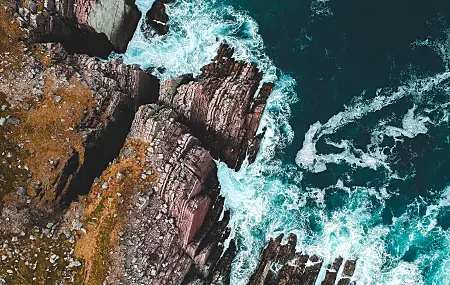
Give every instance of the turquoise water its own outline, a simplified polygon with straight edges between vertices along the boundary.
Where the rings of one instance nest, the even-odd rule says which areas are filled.
[[[269,238],[282,233],[297,233],[299,250],[320,255],[327,262],[338,256],[359,259],[354,277],[358,284],[450,284],[450,206],[449,157],[450,131],[449,127],[450,95],[450,3],[435,0],[430,4],[423,1],[369,1],[321,0],[308,1],[204,0],[179,1],[168,7],[170,33],[163,37],[147,40],[137,31],[124,57],[127,63],[138,63],[145,67],[165,67],[155,72],[158,77],[165,79],[185,73],[195,73],[213,57],[221,41],[235,46],[237,58],[255,62],[265,73],[264,81],[275,81],[276,87],[269,101],[261,126],[268,130],[255,164],[244,166],[237,174],[218,161],[219,177],[226,205],[231,212],[231,235],[237,242],[239,251],[233,265],[231,284],[245,284],[258,262],[259,254]],[[149,9],[153,0],[137,0],[141,11]]]

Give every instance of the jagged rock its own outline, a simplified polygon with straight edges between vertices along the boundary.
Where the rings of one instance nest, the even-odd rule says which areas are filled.
[[[208,284],[213,273],[223,266],[222,273],[229,269],[233,251],[226,255],[229,262],[219,261],[223,246],[219,244],[229,235],[226,229],[228,218],[218,221],[223,209],[223,198],[218,197],[219,191],[216,166],[211,156],[191,133],[188,127],[179,122],[179,115],[168,107],[153,104],[140,107],[136,115],[127,141],[147,144],[145,156],[148,163],[145,168],[155,169],[155,179],[149,182],[152,195],[145,199],[141,197],[136,200],[145,200],[127,215],[128,222],[121,236],[119,247],[128,278],[146,284],[158,283],[163,284],[179,284],[187,278]],[[219,279],[221,275],[217,272],[215,277]]]
[[[152,5],[151,9],[146,13],[144,24],[141,28],[145,35],[149,38],[154,37],[155,33],[159,35],[165,35],[169,31],[169,27],[167,23],[169,19],[168,15],[166,13],[165,8],[164,1],[160,0],[156,0]]]
[[[310,256],[299,252],[295,252],[295,247],[297,242],[297,238],[294,234],[290,234],[287,244],[282,244],[283,236],[282,234],[275,239],[271,239],[262,254],[260,264],[252,276],[248,284],[251,285],[261,285],[265,284],[278,285],[312,285],[316,284],[323,262],[318,256],[314,255]],[[322,285],[335,284],[336,280],[339,280],[337,284],[351,284],[350,279],[354,272],[356,264],[356,260],[347,260],[343,271],[342,276],[338,276],[339,269],[342,265],[343,259],[338,256],[333,263],[328,265],[324,280],[320,280]],[[276,272],[272,271],[273,266],[282,268]]]
[[[48,181],[46,189],[40,189],[33,198],[34,202],[29,205],[21,199],[9,199],[5,203],[2,215],[0,217],[0,224],[8,224],[7,219],[14,220],[14,225],[11,229],[5,228],[4,231],[16,231],[28,226],[35,220],[45,221],[47,216],[53,215],[55,210],[62,204],[67,205],[79,196],[88,192],[95,177],[100,175],[109,162],[117,156],[124,142],[136,110],[140,105],[149,103],[156,102],[159,92],[159,80],[139,69],[137,65],[124,65],[121,58],[107,62],[103,62],[85,55],[69,55],[60,44],[54,44],[49,53],[49,60],[53,62],[54,77],[66,82],[77,79],[91,94],[92,100],[92,108],[85,110],[84,119],[80,120],[75,127],[77,132],[82,134],[83,141],[80,142],[83,149],[84,157],[81,161],[79,157],[80,153],[73,148],[66,159],[61,157],[60,162],[51,166],[56,173],[56,180]],[[41,167],[49,167],[48,164],[43,163]],[[31,180],[31,185],[35,185],[36,181]]]
[[[179,233],[183,246],[187,246],[202,224],[211,203],[208,193],[212,191],[217,192],[217,186],[213,189],[208,189],[208,185],[217,185],[217,179],[214,175],[216,171],[214,161],[207,151],[200,147],[199,141],[191,135],[188,128],[177,121],[177,113],[167,108],[155,105],[147,105],[140,108],[135,117],[128,139],[142,141],[150,144],[151,152],[148,160],[152,169],[160,169],[157,180],[152,185],[159,197],[167,203],[169,214],[177,220],[176,224],[180,231]]]
[[[140,13],[133,0],[104,0],[100,1],[88,0],[45,0],[44,11],[40,11],[35,5],[31,5],[33,9],[22,7],[20,3],[16,8],[24,23],[30,27],[30,35],[32,40],[38,42],[58,42],[64,44],[67,49],[72,52],[85,53],[106,58],[111,51],[125,52],[128,44],[132,37],[140,19]],[[16,5],[18,2],[14,0],[8,0]]]
[[[262,74],[254,64],[237,61],[232,58],[234,50],[226,45],[221,45],[218,54],[211,64],[202,67],[202,74],[193,80],[170,79],[162,83],[160,91],[160,102],[175,109],[182,117],[182,122],[189,126],[193,133],[211,153],[215,158],[219,158],[233,168],[239,169],[244,159],[248,154],[250,163],[255,159],[262,136],[256,136],[260,120],[265,109],[266,101],[274,86],[270,83],[264,83],[255,99],[255,94],[259,88],[262,78]]]

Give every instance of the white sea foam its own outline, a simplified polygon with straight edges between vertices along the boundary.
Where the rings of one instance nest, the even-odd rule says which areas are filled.
[[[434,261],[421,255],[415,262],[407,262],[400,259],[417,237],[422,235],[445,239],[450,244],[449,232],[438,230],[437,214],[450,204],[449,188],[444,191],[437,203],[428,205],[423,219],[413,214],[413,204],[405,215],[393,219],[392,226],[382,225],[380,216],[388,199],[399,194],[388,187],[389,179],[406,179],[391,171],[385,186],[373,187],[347,186],[352,177],[348,173],[339,178],[336,184],[321,188],[303,186],[305,173],[326,171],[328,164],[346,163],[357,168],[390,169],[389,154],[385,154],[384,138],[389,136],[399,140],[416,137],[427,132],[431,125],[448,124],[450,105],[438,104],[423,99],[427,92],[435,87],[443,88],[442,83],[450,78],[450,72],[445,72],[429,78],[414,80],[391,92],[387,89],[380,89],[374,99],[356,101],[324,123],[314,123],[305,135],[303,146],[298,153],[296,161],[302,171],[294,165],[290,165],[276,159],[276,150],[292,143],[294,134],[289,124],[290,106],[297,99],[294,92],[295,80],[286,75],[276,76],[277,71],[271,60],[263,53],[264,45],[256,22],[246,14],[224,5],[218,1],[196,0],[179,0],[167,8],[170,30],[168,35],[147,40],[138,29],[124,57],[127,63],[137,63],[145,67],[165,67],[164,73],[155,69],[155,74],[162,80],[185,73],[198,73],[201,66],[208,64],[215,54],[220,42],[226,42],[235,47],[237,58],[254,61],[265,73],[264,81],[275,81],[276,87],[268,102],[260,130],[266,127],[266,134],[255,162],[251,165],[244,164],[239,172],[234,172],[218,161],[218,173],[226,208],[231,211],[231,238],[235,238],[239,250],[233,265],[231,276],[231,285],[245,284],[258,263],[261,251],[270,237],[292,232],[298,236],[298,249],[311,254],[317,254],[325,260],[324,266],[340,254],[344,259],[359,258],[354,278],[360,284],[450,284],[449,280],[427,283],[421,274],[424,265]],[[331,136],[344,127],[397,102],[406,96],[411,97],[416,104],[404,114],[400,127],[388,118],[383,118],[371,134],[371,141],[367,149],[358,149],[351,140],[332,141]],[[340,149],[340,153],[317,153],[316,144],[322,137],[328,144]],[[326,209],[329,195],[334,192],[342,196],[343,201],[336,211]],[[442,261],[434,276],[447,276],[450,269],[450,261]],[[403,243],[393,250],[389,250],[388,237],[399,233],[398,241]],[[138,0],[137,4],[144,13],[151,7],[153,0]],[[328,0],[315,0],[316,8],[328,8]],[[396,232],[405,222],[410,226],[406,234]],[[315,13],[329,15],[330,10],[311,9]],[[444,250],[437,255],[448,256],[449,252]]]
[[[347,125],[395,103],[404,97],[409,96],[421,99],[426,93],[450,78],[450,72],[444,72],[428,78],[413,80],[407,85],[399,87],[397,91],[392,93],[389,90],[379,89],[375,98],[367,100],[360,100],[352,105],[345,108],[345,110],[333,116],[323,125],[319,122],[312,124],[305,136],[303,146],[298,152],[296,159],[297,165],[309,171],[316,173],[325,171],[327,169],[326,165],[332,163],[337,164],[343,162],[359,167],[368,167],[374,169],[380,166],[388,167],[385,161],[387,157],[378,148],[376,152],[370,151],[366,152],[361,150],[352,149],[352,143],[343,141],[339,144],[332,144],[345,150],[337,154],[317,154],[316,143],[324,136],[331,135]],[[426,133],[428,130],[424,124],[431,121],[427,116],[415,116],[414,113],[417,107],[410,109],[403,119],[403,128],[390,127],[385,129],[382,134],[388,136],[397,137],[403,135],[411,138],[416,136],[421,133]],[[380,131],[373,136],[380,134]]]

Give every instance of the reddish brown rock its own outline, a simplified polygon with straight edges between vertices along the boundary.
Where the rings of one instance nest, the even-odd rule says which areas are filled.
[[[296,240],[296,236],[291,234],[287,243],[283,245],[282,243],[283,235],[269,241],[268,245],[263,251],[260,263],[257,269],[250,279],[249,285],[261,285],[265,284],[278,285],[315,285],[324,262],[316,255],[309,256],[300,252],[295,253]],[[339,284],[355,284],[350,282],[350,279],[353,275],[356,264],[356,260],[347,260],[341,276],[337,276],[343,261],[342,257],[337,257],[333,263],[328,265],[324,280],[320,280],[322,285],[334,284],[337,279]],[[278,272],[271,271],[273,266],[281,268]]]
[[[28,5],[23,5],[19,2],[13,0],[9,0],[20,16],[20,20],[23,25],[30,28],[30,37],[32,41],[39,42],[58,42],[63,44],[69,52],[85,53],[106,58],[111,51],[124,52],[136,29],[141,15],[133,0],[129,1],[125,0],[104,0],[100,1],[90,0],[45,0],[45,5],[42,5],[43,0],[30,0]]]
[[[157,105],[146,105],[139,108],[127,140],[141,142],[148,146],[145,153],[147,164],[145,168],[156,177],[150,183],[150,194],[140,198],[141,203],[128,216],[131,222],[127,224],[119,246],[121,250],[127,274],[129,282],[141,282],[148,285],[155,281],[161,284],[179,284],[191,270],[209,266],[212,270],[216,263],[207,265],[213,250],[216,250],[224,229],[222,225],[218,235],[214,229],[218,229],[218,216],[223,200],[217,200],[218,193],[217,170],[212,158],[186,126],[180,123],[178,116],[174,111],[166,107]],[[217,201],[214,206],[210,201]]]
[[[273,88],[273,84],[265,83],[255,99],[255,96],[262,79],[262,74],[254,64],[237,61],[232,58],[234,50],[223,44],[219,49],[218,54],[212,63],[202,68],[202,74],[193,80],[186,83],[186,78],[180,79],[171,79],[161,84],[160,102],[175,109],[182,117],[182,121],[188,126],[215,158],[219,158],[233,168],[239,169],[247,154],[251,163],[258,151],[261,137],[256,135],[261,117],[264,111],[267,99]]]

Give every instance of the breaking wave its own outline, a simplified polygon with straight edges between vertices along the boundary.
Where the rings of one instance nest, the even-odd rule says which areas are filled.
[[[436,75],[422,78],[413,78],[396,88],[380,88],[373,94],[364,93],[350,102],[344,109],[324,122],[313,123],[305,134],[295,134],[297,139],[303,140],[303,146],[290,162],[280,158],[282,151],[294,141],[294,133],[289,121],[291,117],[291,105],[299,99],[295,92],[296,81],[279,70],[264,52],[264,44],[258,30],[258,24],[247,14],[217,1],[199,0],[180,0],[167,6],[170,30],[167,35],[148,40],[137,30],[124,56],[125,62],[139,64],[144,68],[150,68],[161,80],[187,73],[199,73],[200,67],[210,62],[221,42],[226,42],[235,48],[236,58],[255,62],[265,73],[264,81],[274,81],[276,87],[269,100],[261,125],[267,130],[255,163],[243,166],[237,173],[218,161],[219,178],[226,207],[231,213],[231,237],[237,241],[238,253],[233,263],[231,285],[245,284],[258,263],[261,251],[270,237],[292,232],[298,236],[298,250],[323,257],[325,265],[340,254],[344,259],[357,258],[358,262],[354,278],[360,284],[449,284],[450,226],[450,188],[446,186],[428,189],[414,184],[416,173],[413,159],[422,155],[411,145],[425,137],[437,137],[439,147],[449,149],[450,73],[448,69]],[[345,130],[365,125],[368,142],[363,145],[352,136],[346,134]],[[316,0],[311,7],[313,13],[331,16],[327,1]],[[426,41],[414,44],[429,47],[439,53],[447,55],[445,48],[437,43]],[[334,180],[327,185],[317,186],[318,175],[332,175]],[[137,5],[145,13],[154,1],[138,0]],[[394,106],[403,106],[402,112],[388,112]],[[431,144],[423,144],[423,149],[432,149],[435,142],[430,138]],[[408,186],[412,194],[405,195]],[[360,179],[362,171],[366,179]]]

